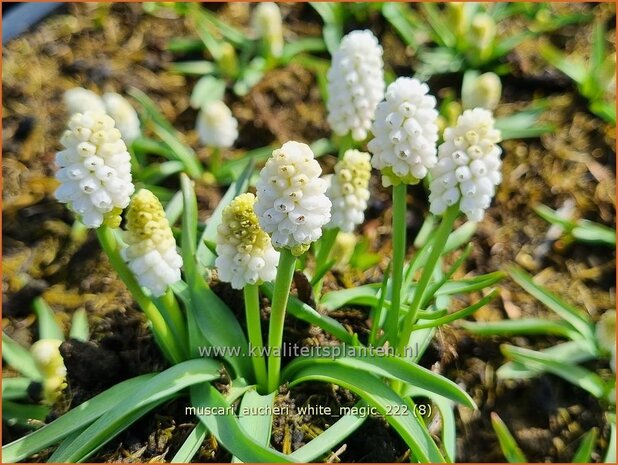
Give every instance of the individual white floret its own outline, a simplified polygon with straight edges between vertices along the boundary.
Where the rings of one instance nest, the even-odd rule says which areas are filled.
[[[309,245],[321,237],[322,227],[330,221],[331,202],[325,194],[329,182],[320,178],[321,168],[309,146],[298,142],[291,141],[285,143],[281,149],[275,150],[260,173],[260,177],[257,183],[257,198],[255,210],[262,228],[271,235],[273,245],[277,248],[289,248],[294,255],[299,255],[308,249]]]
[[[113,118],[116,123],[116,127],[120,130],[123,138],[128,144],[141,135],[140,123],[138,115],[133,106],[124,97],[117,93],[106,93],[102,96],[107,114]]]
[[[104,113],[89,111],[83,114],[79,113],[72,115],[68,125],[69,129],[62,135],[61,142],[65,148],[56,154],[56,164],[60,168],[55,175],[61,184],[55,193],[56,198],[61,202],[66,204],[79,215],[83,223],[90,228],[96,228],[102,225],[104,221],[111,226],[118,226],[121,212],[129,203],[130,196],[134,191],[131,174],[130,155],[118,129],[114,128],[114,120]]]
[[[283,30],[283,24],[281,12],[279,6],[273,2],[260,2],[253,11],[252,21],[252,25],[258,37],[262,38],[268,48],[268,52],[274,57],[281,57],[284,45]]]
[[[327,194],[332,203],[331,220],[326,228],[338,228],[344,232],[352,232],[356,226],[364,222],[364,214],[370,194],[368,188],[371,171],[370,154],[356,150],[347,150],[343,157],[335,166],[335,173],[328,178],[330,182]]]
[[[445,129],[443,142],[438,149],[438,162],[431,171],[432,179],[430,186],[430,211],[435,214],[442,214],[447,207],[460,202],[460,210],[472,221],[480,221],[490,204],[495,192],[495,188],[501,181],[501,148],[497,145],[501,140],[500,131],[494,128],[494,120],[490,111],[479,108],[464,111],[458,119],[455,127]]]
[[[384,94],[383,51],[372,31],[366,30],[350,32],[343,38],[339,47],[332,56],[332,64],[327,74],[328,84],[328,122],[334,132],[340,135],[344,135],[351,132],[353,139],[360,141],[366,138],[375,114],[377,105],[383,98]]]
[[[94,92],[81,87],[77,87],[64,91],[63,100],[69,114],[70,115],[77,113],[84,113],[88,111],[104,112],[106,111],[104,101]]]
[[[232,287],[236,289],[242,289],[248,284],[255,284],[274,280],[276,276],[279,253],[273,248],[270,237],[261,229],[257,216],[254,211],[255,196],[249,192],[238,196],[224,209],[221,223],[217,229],[217,244],[216,249],[218,256],[215,262],[220,280],[231,283]]]
[[[368,144],[369,151],[373,154],[372,165],[382,171],[382,182],[385,187],[401,183],[416,184],[427,175],[429,169],[433,167],[437,161],[436,146],[438,135],[436,100],[429,92],[428,85],[412,78],[400,77],[387,88],[385,100],[378,105],[372,130],[374,137]]]
[[[145,287],[155,296],[163,295],[169,285],[179,281],[181,276],[182,257],[178,254],[175,240],[164,211],[157,197],[147,189],[141,189],[132,199],[126,216],[127,222],[124,238],[129,247],[122,250],[122,255],[141,286]]]
[[[201,142],[205,145],[217,148],[228,148],[232,146],[238,137],[238,123],[228,106],[223,101],[214,101],[206,104],[200,111],[197,118],[196,128]]]

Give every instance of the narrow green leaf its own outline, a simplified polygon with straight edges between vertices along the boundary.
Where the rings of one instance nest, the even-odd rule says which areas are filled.
[[[591,323],[588,317],[583,314],[580,310],[568,304],[557,296],[535,283],[530,275],[518,267],[510,267],[508,271],[513,280],[531,295],[541,302],[563,319],[569,323],[586,338],[594,339]]]
[[[181,74],[196,75],[206,75],[214,72],[217,66],[211,61],[201,60],[199,61],[185,61],[170,63],[169,67],[169,71],[173,73]]]
[[[516,441],[500,417],[494,412],[492,412],[491,417],[492,426],[498,438],[500,446],[505,457],[509,463],[524,463],[529,462],[517,444]]]
[[[437,327],[466,317],[472,314],[476,311],[481,308],[492,300],[498,295],[499,291],[495,289],[476,303],[463,309],[433,320],[427,323],[419,323],[414,326],[415,330],[433,327]]]
[[[3,421],[6,421],[8,425],[13,426],[17,425],[26,428],[32,428],[35,424],[43,421],[49,413],[50,409],[48,406],[42,405],[17,403],[9,400],[3,400],[2,405],[2,415]]]
[[[223,415],[200,415],[198,410],[198,418],[226,449],[243,462],[256,463],[288,463],[292,461],[289,457],[260,443],[254,439],[243,429],[235,415],[231,414]],[[200,385],[192,386],[190,390],[192,406],[207,407],[226,410],[231,408],[225,398],[211,385],[205,383]]]
[[[157,184],[167,178],[184,170],[184,164],[180,161],[176,160],[172,160],[161,163],[152,163],[138,173],[138,177],[140,181],[151,184]]]
[[[615,414],[608,413],[606,416],[608,418],[610,426],[610,434],[606,454],[604,458],[604,463],[616,463],[616,419]]]
[[[76,311],[73,315],[71,324],[70,335],[71,339],[76,339],[82,341],[88,341],[89,337],[89,328],[87,314],[85,309],[81,308]]]
[[[288,364],[283,371],[282,380],[294,380],[298,373],[308,367],[313,366],[335,370],[340,367],[365,372],[371,373],[377,376],[400,380],[406,383],[423,388],[471,408],[477,408],[471,397],[456,384],[444,377],[418,365],[390,355],[366,355],[369,351],[363,347],[357,348],[358,352],[349,354],[352,348],[348,346],[344,357],[337,347],[332,348],[322,347],[321,357],[299,357]]]
[[[206,383],[220,378],[221,363],[208,359],[195,359],[180,363],[154,376],[147,384],[143,385],[131,395],[123,399],[112,409],[103,415],[91,425],[56,458],[58,463],[83,461],[140,417],[136,414],[143,415],[148,407],[153,408],[163,402],[175,396],[184,388],[200,383]]]
[[[49,306],[42,297],[36,297],[33,302],[33,307],[38,320],[39,330],[39,339],[48,339],[64,341],[64,335],[63,330],[58,323],[55,318],[53,310]]]
[[[585,434],[572,460],[572,463],[588,463],[592,462],[592,455],[598,435],[598,428],[593,428]]]
[[[449,25],[444,14],[442,14],[435,4],[421,3],[419,5],[432,29],[433,29],[435,38],[439,45],[443,45],[452,49],[456,44],[456,38]]]
[[[326,44],[322,38],[312,37],[305,37],[285,44],[281,58],[282,63],[287,63],[294,57],[301,53],[308,52],[321,52],[326,51]]]
[[[414,411],[414,405],[408,406],[413,411],[403,411],[408,404],[396,393],[379,379],[371,374],[341,365],[321,365],[307,366],[297,372],[290,384],[292,387],[306,381],[321,381],[336,384],[354,392],[383,415],[388,423],[395,429],[410,448],[413,455],[420,462],[444,462],[444,458],[428,432],[426,426],[416,415]],[[392,415],[396,411],[400,415]]]
[[[171,460],[170,463],[190,463],[205,439],[208,432],[206,427],[203,423],[199,422],[197,424],[190,433],[180,448]]]
[[[2,335],[2,357],[8,365],[19,372],[26,377],[35,380],[41,380],[41,375],[35,364],[32,356],[29,351],[20,345],[3,332]]]
[[[553,335],[562,336],[571,339],[580,339],[581,335],[573,330],[572,326],[565,322],[561,321],[552,321],[535,318],[522,318],[524,319],[497,321],[467,322],[461,322],[463,327],[474,334],[482,336],[489,336],[498,335],[503,336],[526,335]]]
[[[289,456],[296,461],[302,463],[312,462],[343,441],[362,425],[367,416],[348,415],[344,415],[320,435],[295,451]],[[368,406],[364,401],[359,401],[354,407],[358,409]]]
[[[248,435],[264,446],[269,446],[272,427],[272,409],[275,393],[264,395],[260,395],[254,390],[247,392],[243,397],[240,406],[238,414],[240,425]],[[234,456],[232,463],[240,463],[239,459]]]
[[[13,377],[11,378],[3,377],[2,382],[2,400],[12,400],[23,399],[28,397],[28,388],[32,380],[27,378],[21,377]]]
[[[8,463],[13,463],[24,459],[39,451],[57,443],[75,431],[88,425],[105,413],[113,409],[120,401],[133,394],[153,378],[155,374],[146,374],[119,383],[100,394],[86,401],[40,429],[2,447],[3,462]]]
[[[502,345],[501,350],[505,356],[515,361],[534,368],[539,368],[542,370],[560,377],[573,384],[589,392],[597,398],[603,397],[606,393],[607,387],[601,378],[596,374],[581,367],[568,362],[557,361],[552,357],[540,352],[509,345]]]
[[[589,243],[599,243],[613,248],[616,244],[616,232],[615,230],[600,224],[586,220],[580,220],[571,232],[574,238],[579,241]]]

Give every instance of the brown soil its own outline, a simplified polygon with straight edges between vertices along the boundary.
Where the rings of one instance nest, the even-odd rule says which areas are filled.
[[[148,94],[205,161],[209,154],[198,146],[193,124],[196,112],[189,107],[190,91],[196,79],[178,76],[165,71],[174,58],[165,48],[170,38],[195,35],[185,20],[159,18],[143,14],[140,4],[70,4],[68,14],[55,15],[27,35],[4,45],[3,58],[3,330],[26,346],[38,338],[31,299],[41,294],[68,328],[73,311],[87,308],[93,343],[82,346],[72,341],[63,347],[69,371],[69,387],[51,415],[57,416],[119,380],[166,366],[151,338],[144,319],[121,282],[114,275],[92,232],[82,239],[71,236],[72,215],[54,199],[53,158],[67,116],[61,102],[63,90],[79,85],[97,91],[124,92],[133,85]],[[474,251],[459,276],[490,272],[516,262],[538,277],[543,284],[595,318],[615,304],[615,252],[603,248],[555,242],[541,256],[537,253],[549,226],[529,208],[539,201],[555,209],[570,197],[576,202],[576,216],[615,226],[615,129],[590,114],[568,79],[546,70],[536,53],[534,40],[522,44],[508,59],[513,65],[513,76],[504,78],[504,97],[497,113],[506,115],[535,98],[549,97],[551,110],[543,117],[557,126],[556,132],[534,140],[504,142],[504,179],[493,205],[473,237]],[[513,432],[530,461],[569,462],[583,433],[595,425],[602,430],[595,450],[605,451],[609,432],[601,407],[593,397],[551,375],[524,382],[498,382],[494,372],[505,361],[498,348],[504,342],[532,348],[546,347],[558,341],[552,338],[475,338],[454,325],[442,329],[421,361],[464,386],[481,408],[476,412],[458,409],[458,461],[504,461],[488,416],[497,411]],[[273,70],[245,98],[227,97],[240,124],[239,149],[224,154],[230,158],[242,155],[243,150],[293,139],[310,142],[330,135],[314,75],[299,64]],[[184,399],[163,406],[139,421],[98,452],[90,461],[125,462],[170,460],[196,421],[184,414]],[[379,281],[390,256],[390,196],[374,175],[371,203],[361,233],[370,240],[371,249],[384,257],[383,262],[367,271],[328,275],[325,290]],[[332,459],[347,462],[407,461],[405,445],[384,421],[370,419],[346,441],[347,447]],[[527,316],[553,317],[544,307],[507,279],[501,286],[501,298],[477,312],[474,319],[489,320]],[[275,419],[272,445],[289,453],[326,426],[328,419],[294,416]],[[347,391],[320,384],[310,384],[281,393],[277,402],[298,406],[306,402],[350,406],[357,400]],[[414,56],[385,25],[379,16],[367,19],[385,44],[387,66],[401,74],[407,73]],[[320,34],[319,19],[308,4],[284,4],[288,37]],[[591,27],[571,26],[551,35],[552,41],[585,56],[588,52]],[[408,236],[412,242],[426,213],[426,195],[419,186],[409,189]],[[303,323],[290,320],[285,333],[286,341],[301,344],[330,343],[330,337]],[[219,187],[197,183],[201,219],[207,219],[222,195]],[[367,330],[366,308],[347,308],[332,315],[361,334]],[[201,462],[229,461],[229,455],[210,437],[193,460]],[[237,24],[247,23],[248,7],[242,4],[214,5],[225,19]],[[613,25],[614,5],[560,5],[555,8],[590,9]],[[461,75],[431,80],[432,90],[438,95],[460,86]],[[239,296],[222,284],[214,289],[240,315]],[[25,432],[3,424],[3,442],[10,442]],[[597,363],[590,367],[609,377],[608,367]],[[32,459],[44,462],[51,449]],[[504,28],[518,28],[517,21],[506,22]],[[264,300],[264,315],[267,319],[268,301]],[[332,159],[324,158],[325,166],[332,166]],[[296,281],[302,295],[302,278]],[[4,376],[13,374],[4,366]]]

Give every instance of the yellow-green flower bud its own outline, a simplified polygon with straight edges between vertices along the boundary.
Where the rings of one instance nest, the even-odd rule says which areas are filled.
[[[257,216],[254,211],[255,196],[249,192],[238,196],[224,209],[221,223],[217,229],[217,252],[218,256],[215,262],[220,280],[231,283],[234,289],[242,289],[248,284],[253,284],[275,280],[279,253],[273,248],[270,238],[266,232],[261,229]]]
[[[475,59],[482,61],[489,59],[493,51],[494,42],[496,34],[496,24],[492,17],[485,13],[478,13],[473,18],[471,26],[470,35],[471,43],[476,54],[479,55]]]
[[[35,342],[32,346],[30,350],[36,367],[42,375],[43,395],[45,402],[52,405],[66,386],[66,368],[62,357],[59,350],[62,341],[53,339],[43,339]]]
[[[500,79],[498,75],[492,72],[488,72],[474,78],[470,82],[466,82],[462,90],[462,101],[463,109],[482,108],[493,110],[497,107],[501,97],[502,87]]]
[[[141,189],[131,200],[127,213],[127,230],[125,234],[125,240],[128,245],[122,252],[123,257],[141,285],[150,290],[154,296],[159,296],[165,293],[167,286],[180,280],[180,269],[182,265],[182,259],[176,249],[176,243],[163,208],[158,199],[153,193],[146,189]]]
[[[284,43],[283,32],[283,25],[281,12],[277,4],[273,2],[261,2],[254,8],[252,20],[253,27],[259,37],[262,38],[267,48],[267,53],[274,57],[279,57],[282,55]]]

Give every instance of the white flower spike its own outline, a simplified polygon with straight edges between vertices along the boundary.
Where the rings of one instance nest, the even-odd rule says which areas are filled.
[[[322,236],[322,227],[330,221],[331,202],[325,194],[329,183],[320,177],[321,168],[309,146],[295,141],[285,142],[281,149],[275,150],[260,173],[260,177],[257,183],[257,198],[255,210],[262,228],[271,235],[273,245],[277,248],[289,248],[296,257],[305,252],[311,244]]]
[[[246,285],[272,281],[276,276],[279,253],[273,247],[269,236],[260,228],[257,216],[254,211],[255,196],[249,192],[238,196],[224,209],[222,221],[217,230],[217,244],[216,249],[218,256],[215,262],[220,280],[229,282],[234,289],[243,289]]]
[[[164,211],[157,197],[150,190],[142,189],[132,198],[126,217],[127,221],[127,228],[124,238],[129,247],[122,250],[122,255],[141,286],[145,287],[155,296],[160,296],[164,294],[168,286],[180,280],[181,274],[182,259],[177,251],[176,243]]]
[[[350,32],[343,38],[339,47],[332,57],[332,64],[327,74],[329,98],[327,104],[329,125],[339,135],[344,135],[351,131],[354,140],[360,141],[366,138],[375,114],[376,108],[384,95],[383,51],[372,31],[366,30]]]
[[[368,143],[369,151],[373,154],[372,165],[382,171],[382,182],[385,187],[402,183],[415,184],[424,178],[437,161],[436,146],[438,135],[436,100],[429,92],[428,85],[412,78],[401,77],[388,86],[385,100],[378,105],[372,131],[375,138]]]
[[[283,32],[283,24],[281,12],[279,6],[273,2],[260,2],[253,11],[252,21],[252,25],[259,38],[263,38],[268,48],[268,52],[274,57],[280,57],[283,52],[284,43]]]
[[[120,131],[124,140],[128,143],[130,143],[141,135],[140,122],[136,111],[126,98],[117,93],[105,93],[102,98],[105,105],[105,109],[108,115],[114,119],[116,126]]]
[[[84,113],[89,111],[106,112],[104,101],[99,96],[99,95],[92,91],[81,87],[77,87],[64,91],[63,100],[69,114],[70,115],[78,113]]]
[[[228,148],[232,146],[238,137],[238,123],[228,106],[222,101],[214,101],[206,104],[200,111],[197,118],[196,127],[201,143],[205,145],[217,148]]]
[[[364,221],[364,214],[370,194],[368,188],[371,172],[370,153],[353,150],[347,150],[342,158],[335,166],[335,173],[329,177],[330,183],[327,194],[332,203],[331,220],[327,227],[333,228],[337,227],[343,232],[351,233],[355,227]]]
[[[130,155],[118,129],[114,128],[114,120],[103,112],[78,113],[72,116],[68,125],[69,129],[62,135],[61,142],[65,149],[56,154],[56,163],[59,168],[55,177],[62,183],[54,194],[61,203],[65,203],[80,216],[82,222],[89,228],[96,228],[105,223],[116,228],[120,221],[120,213],[129,204],[130,196],[134,191],[131,174]]]
[[[46,403],[53,404],[60,394],[62,390],[66,387],[66,377],[67,371],[61,354],[59,348],[62,343],[62,340],[50,339],[41,339],[31,345],[30,352],[34,361],[35,365],[43,377],[42,383],[43,387],[43,396]]]
[[[431,171],[433,179],[430,185],[430,211],[435,214],[442,214],[448,207],[460,201],[460,210],[472,221],[479,221],[483,218],[485,210],[488,208],[495,193],[495,188],[501,181],[501,148],[497,145],[501,140],[500,131],[494,128],[494,120],[490,111],[480,108],[464,111],[458,119],[455,127],[444,129],[444,141],[439,148],[439,161]]]

